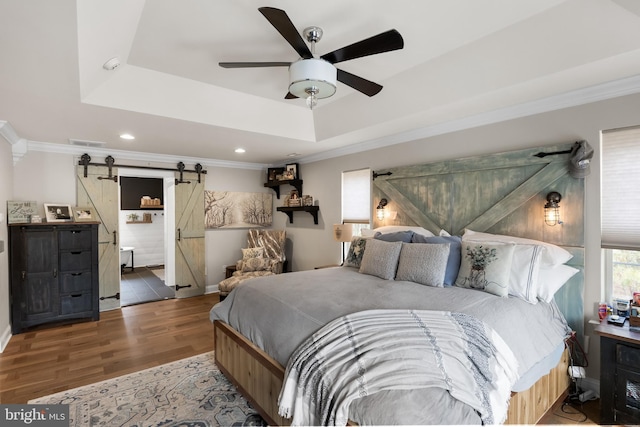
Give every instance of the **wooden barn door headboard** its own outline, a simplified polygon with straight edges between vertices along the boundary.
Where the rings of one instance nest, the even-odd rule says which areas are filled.
[[[388,199],[387,212],[397,212],[396,219],[374,220],[374,227],[386,225],[418,225],[438,234],[442,228],[453,235],[462,235],[464,229],[536,239],[562,246],[575,256],[566,264],[581,270],[556,295],[555,299],[570,325],[579,335],[583,335],[584,239],[584,180],[569,176],[569,153],[537,157],[538,153],[553,153],[570,151],[572,143],[517,151],[374,171],[379,175],[373,180],[373,206],[382,198]],[[547,194],[554,190],[562,195],[560,216],[563,223],[553,226],[545,225],[543,213]]]

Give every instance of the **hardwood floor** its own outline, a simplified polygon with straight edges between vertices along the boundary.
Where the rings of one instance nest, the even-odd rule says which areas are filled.
[[[100,320],[53,327],[44,327],[13,336],[0,358],[0,403],[24,403],[33,398],[104,380],[214,350],[213,328],[208,316],[210,308],[219,301],[218,293],[199,297],[167,300],[128,307],[101,313]]]
[[[4,352],[0,354],[0,403],[24,403],[33,398],[108,379],[213,350],[214,346],[213,329],[208,317],[210,308],[219,301],[218,293],[203,296],[183,299],[174,299],[127,307],[117,310],[102,312],[100,321],[41,328],[13,336]],[[572,408],[563,408],[561,402],[555,405],[541,420],[539,424],[597,424],[599,419],[599,399],[582,405],[583,415]]]
[[[578,402],[563,406],[563,402],[557,402],[541,419],[537,424],[544,425],[551,425],[570,424],[575,425],[579,424],[592,425],[600,424],[600,400],[596,399],[582,404]]]

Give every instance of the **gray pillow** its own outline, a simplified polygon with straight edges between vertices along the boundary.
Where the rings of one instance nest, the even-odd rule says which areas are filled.
[[[404,242],[411,242],[414,232],[410,230],[402,231],[387,233],[376,232],[374,236],[375,239],[381,240],[389,242],[395,242],[399,241]]]
[[[415,233],[412,238],[412,243],[431,243],[429,244],[437,243],[450,243],[450,248],[445,275],[444,284],[445,287],[452,286],[455,284],[460,269],[461,259],[461,236],[432,236],[428,237]]]
[[[450,248],[448,243],[439,244],[403,243],[399,258],[396,276],[396,280],[410,281],[430,286],[439,287],[443,287],[445,274]]]
[[[365,274],[373,275],[388,280],[393,280],[395,276],[399,257],[403,242],[388,242],[374,239],[370,239],[367,243],[360,267],[359,272]]]

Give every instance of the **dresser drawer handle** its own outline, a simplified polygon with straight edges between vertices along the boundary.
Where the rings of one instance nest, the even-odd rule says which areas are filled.
[[[71,273],[71,276],[80,276],[84,273],[80,272],[78,273]]]
[[[70,252],[72,255],[78,255],[82,253],[81,251],[74,251]]]
[[[77,298],[82,297],[82,294],[71,294],[71,296],[70,294],[71,298]]]

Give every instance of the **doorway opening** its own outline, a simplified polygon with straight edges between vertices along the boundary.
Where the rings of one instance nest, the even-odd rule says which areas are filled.
[[[174,190],[175,180],[173,172],[120,168],[118,172],[120,184],[119,201],[119,221],[120,263],[121,268],[120,281],[120,305],[125,306],[175,298],[174,275],[175,262],[173,245],[167,243],[173,241],[174,231]]]

